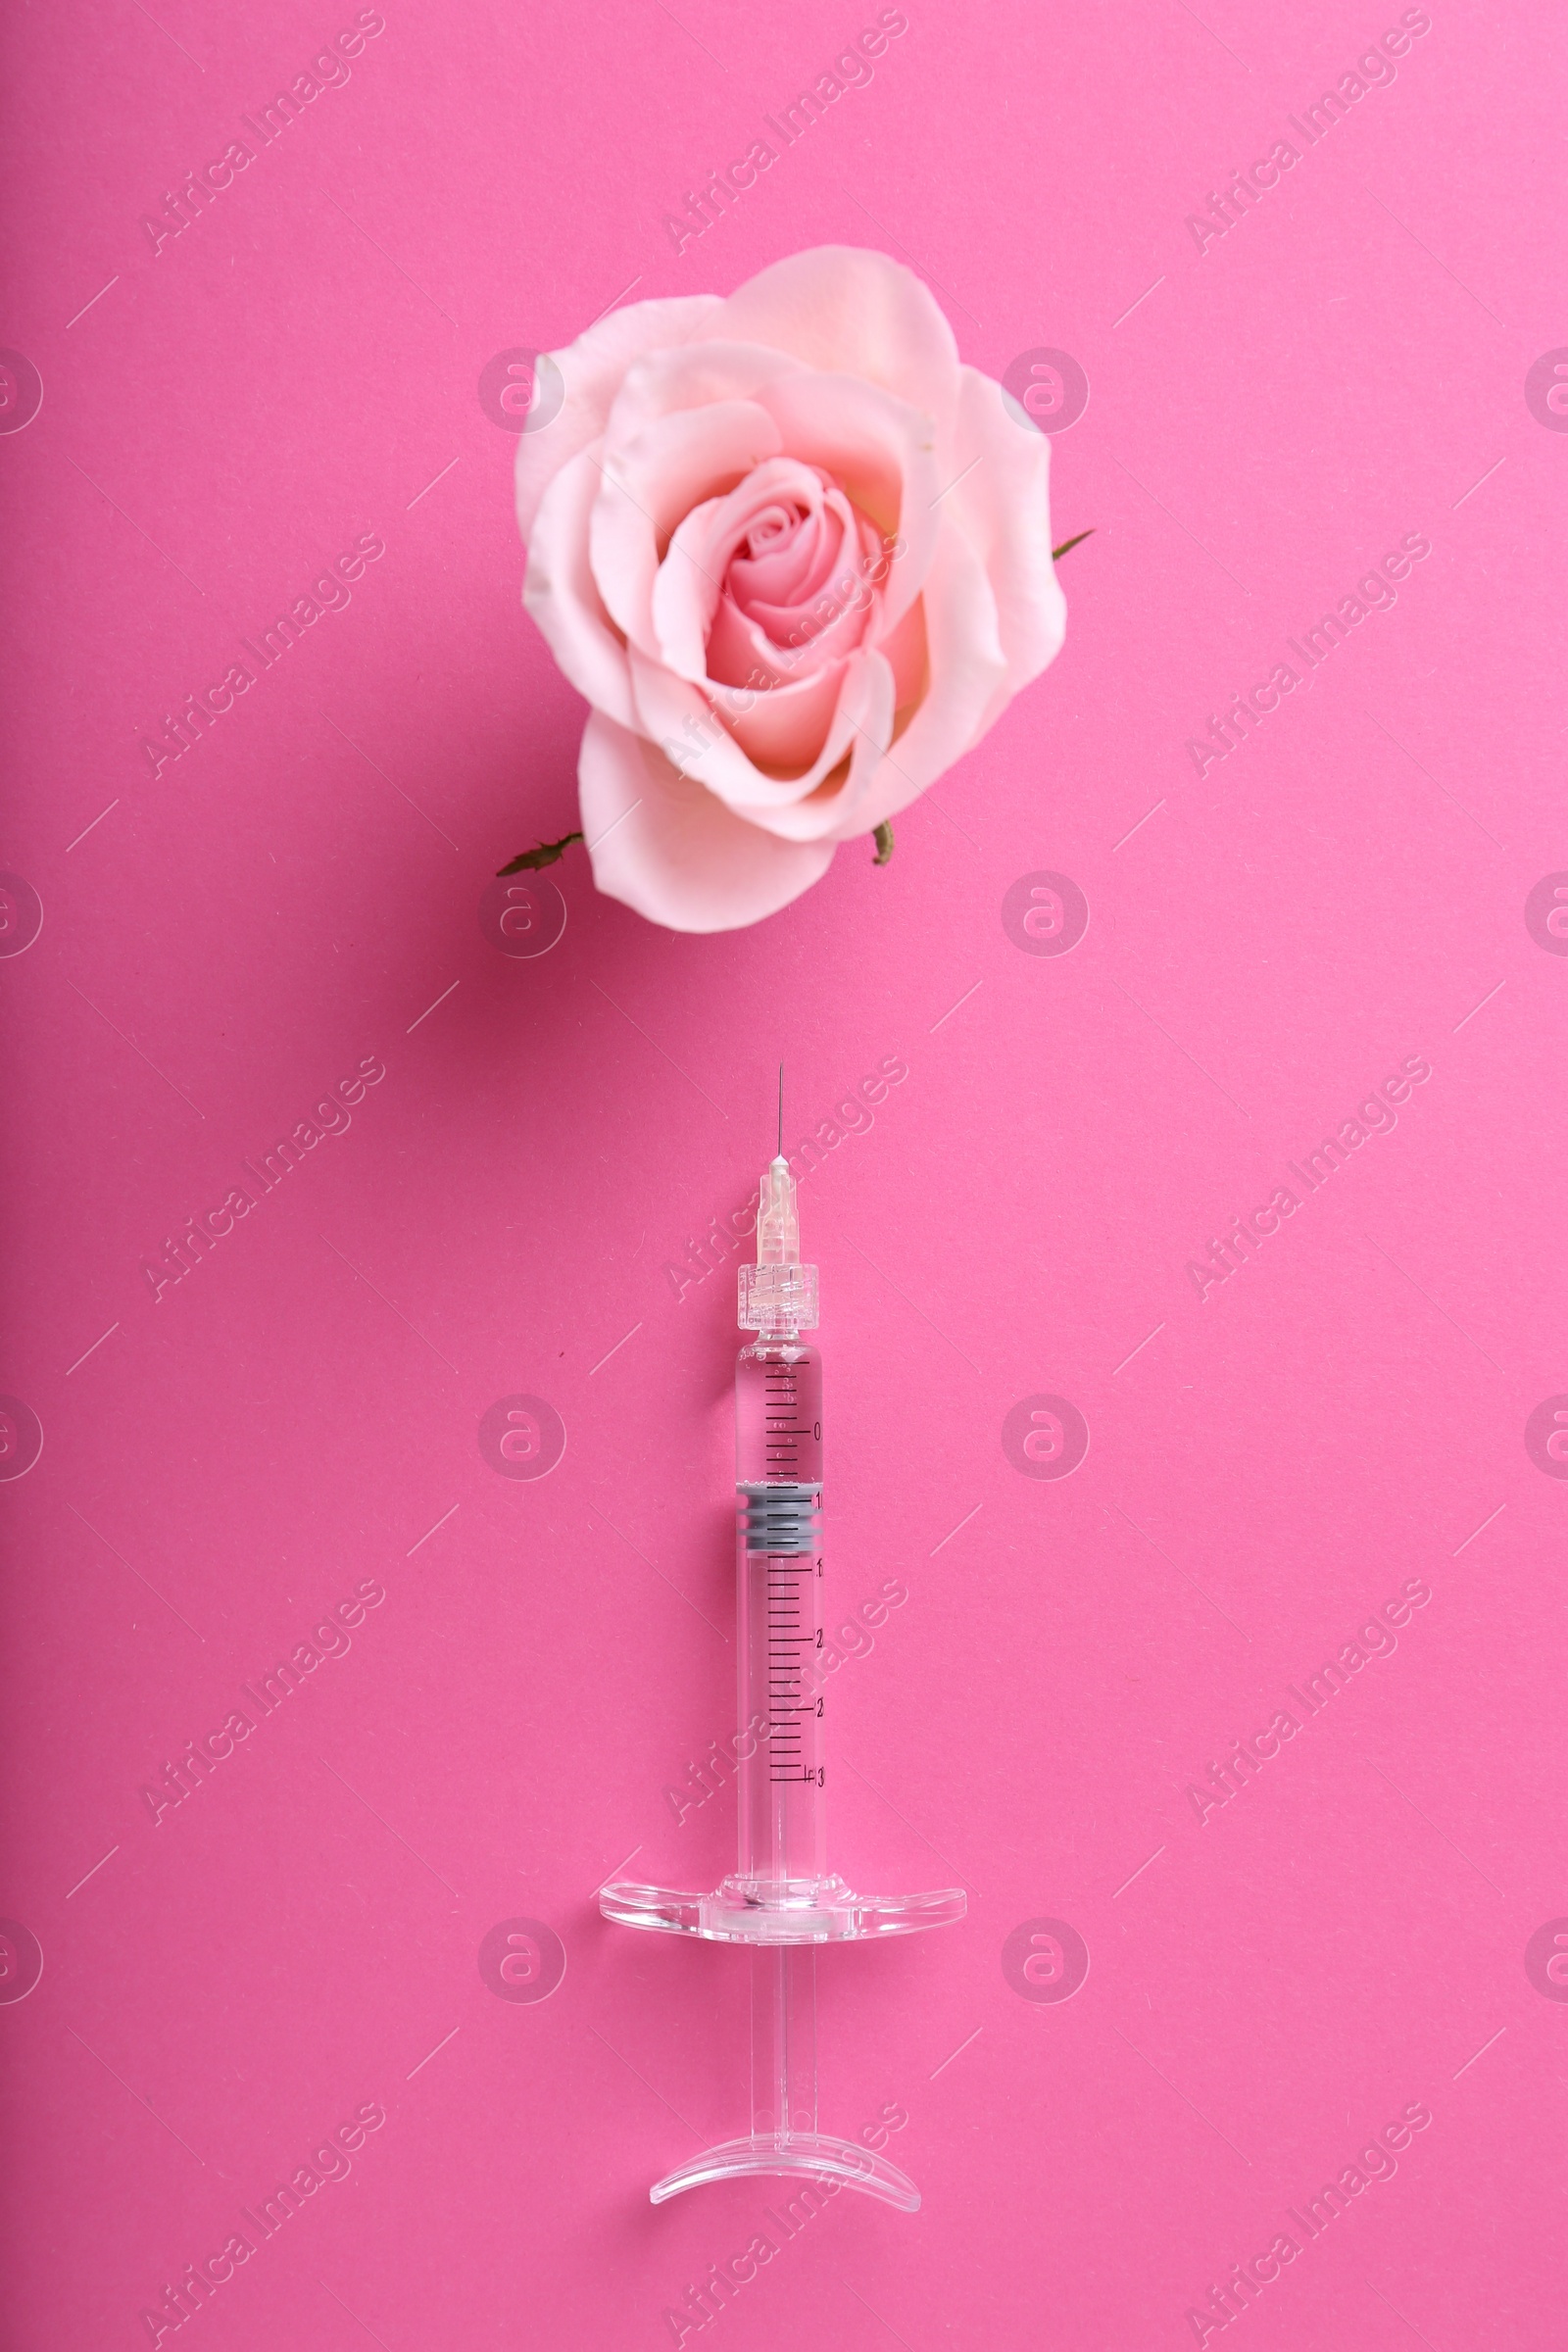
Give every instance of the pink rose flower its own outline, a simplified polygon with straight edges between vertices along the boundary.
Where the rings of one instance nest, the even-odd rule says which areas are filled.
[[[1015,693],[1049,664],[1063,641],[1065,610],[1052,559],[1048,497],[1049,441],[1007,413],[999,384],[960,363],[951,327],[924,284],[879,253],[826,246],[771,266],[731,295],[655,299],[613,312],[554,359],[565,386],[563,407],[547,427],[519,438],[515,496],[528,558],[524,600],[566,676],[592,705],[579,757],[580,816],[598,887],[663,926],[694,933],[741,927],[783,907],[824,874],[838,844],[893,817],[979,741]]]

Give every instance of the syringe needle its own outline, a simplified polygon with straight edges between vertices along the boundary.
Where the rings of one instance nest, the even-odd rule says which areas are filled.
[[[778,1111],[778,1156],[782,1157],[783,1108],[783,1086],[784,1068],[782,1062],[779,1067]]]

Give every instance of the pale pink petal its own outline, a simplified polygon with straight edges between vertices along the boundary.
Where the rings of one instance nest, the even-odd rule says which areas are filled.
[[[708,678],[712,687],[785,688],[840,663],[866,636],[875,597],[852,565],[835,574],[821,595],[792,614],[779,611],[770,625],[740,612],[727,595],[717,605],[708,646]]]
[[[713,668],[708,650],[725,579],[738,546],[768,508],[821,500],[821,485],[815,473],[787,458],[773,458],[758,466],[726,496],[701,501],[676,526],[653,586],[651,612],[657,647],[677,674],[697,681],[707,674],[730,683],[755,683],[752,672],[768,666],[765,649],[743,631],[737,658],[745,657],[739,669]]]
[[[980,561],[956,527],[948,526],[941,535],[922,600],[928,650],[929,683],[909,721],[894,739],[858,810],[855,829],[864,832],[907,806],[981,737],[1007,673],[999,634],[996,606]]]
[[[749,759],[767,774],[795,774],[810,766],[827,738],[839,702],[846,664],[838,662],[785,686],[768,688],[749,694],[744,689],[712,697],[716,710]]]
[[[986,721],[997,715],[1012,694],[1043,671],[1060,649],[1065,634],[1066,607],[1054,564],[1048,489],[1051,443],[1046,435],[1020,427],[1005,411],[1000,385],[971,368],[963,368],[955,459],[963,471],[948,503],[984,566],[996,600],[1000,639],[1007,666],[1006,684]]]
[[[880,556],[880,541],[874,529],[856,514],[841,492],[828,490],[790,540],[754,560],[730,562],[707,648],[710,682],[785,688],[842,662],[871,630],[878,596],[872,582]]]
[[[929,667],[923,602],[917,601],[906,613],[894,632],[880,641],[877,649],[888,661],[894,673],[897,710],[904,715],[906,724],[914,707],[925,694]]]
[[[751,821],[769,823],[773,815],[813,793],[850,751],[858,704],[845,705],[845,681],[841,681],[829,724],[810,761],[783,775],[771,774],[754,763],[736,736],[737,721],[752,699],[745,689],[704,690],[677,676],[633,647],[627,650],[638,729],[673,763],[694,776],[709,791]],[[724,714],[715,716],[715,702]]]
[[[890,665],[880,653],[861,653],[851,660],[842,685],[837,718],[848,720],[851,730],[848,763],[841,761],[808,798],[788,806],[758,810],[756,820],[783,838],[798,840],[850,838],[868,831],[878,819],[865,813],[878,782],[894,722],[894,680]]]
[[[771,643],[798,650],[834,628],[843,638],[846,620],[855,620],[857,636],[863,625],[864,599],[852,603],[859,566],[860,537],[858,519],[843,493],[830,488],[812,513],[805,517],[789,544],[777,544],[754,559],[737,558],[730,566],[727,585],[738,612],[758,623]]]
[[[785,684],[786,672],[779,667],[776,649],[758,623],[740,613],[729,597],[721,596],[715,608],[706,653],[706,675],[712,686],[756,691]]]
[[[820,467],[838,481],[853,504],[882,531],[887,546],[898,548],[886,564],[882,595],[883,630],[892,630],[920,591],[940,525],[942,490],[931,416],[883,390],[841,372],[785,376],[759,393],[758,400],[776,419],[788,455]]]
[[[777,350],[732,340],[669,338],[662,349],[651,350],[628,368],[614,394],[606,427],[611,450],[639,435],[662,417],[726,402],[753,399],[767,386],[802,369],[802,363]]]
[[[788,843],[733,814],[693,779],[679,774],[650,744],[595,711],[588,720],[579,756],[580,809],[597,887],[654,922],[684,933],[711,933],[745,926],[777,912],[819,879],[833,859],[832,843]]]
[[[891,669],[881,656],[860,651],[846,663],[837,701],[820,752],[803,773],[777,776],[753,762],[731,730],[735,717],[721,725],[708,697],[633,648],[628,651],[640,730],[674,763],[744,818],[786,837],[808,839],[835,827],[845,808],[858,806],[893,729],[893,682]]]
[[[545,487],[567,461],[603,433],[613,399],[630,363],[651,349],[685,343],[701,333],[723,303],[718,296],[703,295],[644,301],[610,313],[569,346],[551,355],[564,381],[564,407],[545,428],[519,435],[515,466],[516,513],[523,542],[528,543]]]
[[[951,427],[957,406],[959,362],[952,329],[929,290],[911,271],[879,252],[830,245],[795,255],[764,270],[730,296],[708,331],[744,343],[763,344],[791,354],[814,369],[861,378],[927,413],[942,433]]]
[[[656,420],[637,436],[604,448],[603,478],[590,519],[590,559],[604,605],[623,633],[652,659],[662,658],[652,606],[655,580],[669,538],[694,506],[728,488],[763,460],[779,453],[779,429],[764,410],[744,400],[675,414]]]
[[[725,498],[710,498],[696,505],[676,528],[654,582],[651,609],[655,637],[664,660],[676,674],[698,684],[708,673],[708,646],[721,593],[725,559],[723,521],[729,503]]]
[[[754,554],[737,550],[729,566],[728,589],[739,611],[771,628],[774,618],[789,615],[816,595],[838,557],[850,512],[841,494],[829,493],[824,497],[813,476],[812,493],[806,510],[781,517],[774,508],[759,519],[763,531]]]
[[[600,599],[589,561],[589,517],[602,479],[591,449],[570,460],[546,488],[535,519],[522,599],[568,681],[594,705],[624,725],[636,724],[625,648]]]

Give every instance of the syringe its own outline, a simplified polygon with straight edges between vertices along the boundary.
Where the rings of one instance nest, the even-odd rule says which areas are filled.
[[[800,1263],[796,1185],[783,1152],[781,1149],[760,1181],[757,1264],[739,1270],[739,1324],[757,1335],[737,1358],[738,1869],[710,1893],[684,1892],[619,1880],[599,1890],[603,1915],[623,1924],[753,1946],[751,2133],[712,2146],[660,2180],[649,2192],[655,2204],[702,2182],[752,2174],[809,2174],[858,2187],[908,2212],[919,2207],[919,2192],[904,2173],[869,2148],[817,2131],[814,1947],[821,1943],[914,1932],[962,1918],[967,1900],[960,1887],[883,1898],[856,1894],[825,1863],[825,1695],[816,1659],[825,1642],[822,1530],[822,1374],[820,1354],[799,1335],[818,1325],[818,1268]]]

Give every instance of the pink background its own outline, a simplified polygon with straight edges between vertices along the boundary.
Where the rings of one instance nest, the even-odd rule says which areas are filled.
[[[150,2340],[140,2313],[361,2106],[386,2122],[187,2326],[214,2352],[667,2344],[665,2310],[762,2228],[763,2184],[648,2206],[648,2182],[745,2116],[745,1962],[602,1924],[593,1889],[616,1865],[704,1886],[730,1854],[729,1793],[676,1818],[664,1794],[732,1724],[727,1483],[734,1261],[677,1295],[666,1268],[757,1181],[783,1057],[793,1139],[893,1054],[909,1075],[802,1190],[829,1366],[831,1596],[847,1613],[893,1576],[909,1595],[832,1686],[832,1853],[857,1885],[971,1886],[961,1927],[820,1961],[823,2126],[852,2134],[893,2103],[918,2216],[841,2196],[704,2331],[732,2346],[1096,2347],[1192,2343],[1190,2312],[1411,2104],[1431,2125],[1228,2327],[1262,2348],[1560,2343],[1567,2007],[1530,1939],[1563,1914],[1561,1465],[1526,1450],[1526,1417],[1568,1386],[1555,1221],[1567,964],[1524,900],[1568,858],[1561,806],[1565,438],[1524,397],[1531,364],[1568,340],[1561,17],[1433,5],[1431,29],[1258,206],[1200,253],[1186,220],[1400,18],[1397,5],[1034,8],[908,5],[909,30],[726,219],[677,258],[662,218],[830,63],[870,7],[448,8],[386,0],[384,33],[189,228],[155,252],[140,222],[357,13],[114,1],[12,14],[5,342],[39,371],[42,411],[0,446],[10,535],[7,866],[42,900],[42,933],[1,969],[14,1146],[1,1385],[42,1423],[42,1458],[0,1495],[7,1545],[4,1915],[38,1941],[42,1980],[0,2013],[12,2194],[3,2287],[6,2352],[102,2352]],[[883,245],[939,289],[966,359],[996,374],[1039,345],[1074,354],[1093,391],[1053,464],[1070,630],[1061,661],[906,818],[886,872],[858,842],[798,906],[741,935],[677,938],[595,896],[580,850],[555,869],[570,919],[547,956],[504,955],[476,912],[503,859],[572,825],[580,709],[521,611],[506,433],[475,393],[495,353],[566,342],[618,296],[729,289],[778,255],[829,240]],[[202,743],[153,778],[139,738],[368,532],[386,554]],[[1432,552],[1247,746],[1198,776],[1185,745],[1408,533]],[[1409,1055],[1433,1074],[1246,1267],[1200,1298],[1186,1267]],[[333,1137],[156,1303],[139,1268],[366,1056],[386,1069]],[[385,1601],[189,1798],[153,1819],[139,1791],[367,1580]],[[1232,1800],[1200,1816],[1189,1791],[1412,1578],[1431,1600]],[[560,1412],[565,1458],[537,1484],[499,1477],[475,1441],[481,1415],[520,1392]],[[1021,954],[1000,918],[1006,890],[1036,868],[1072,876],[1093,912],[1070,955]],[[1092,1434],[1070,1478],[1020,1477],[1000,1432],[1035,1393],[1069,1398]],[[560,1936],[565,1979],[539,2004],[497,1998],[480,1942],[519,1916]],[[1067,1921],[1092,1956],[1071,1999],[1037,2000],[1002,1965],[1007,1936],[1038,1918]],[[25,1986],[29,1945],[9,1932],[0,1993]]]

